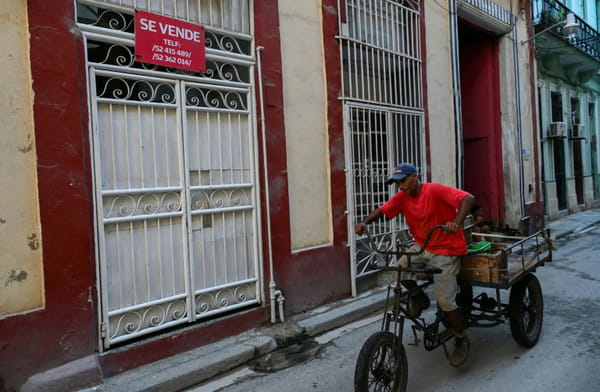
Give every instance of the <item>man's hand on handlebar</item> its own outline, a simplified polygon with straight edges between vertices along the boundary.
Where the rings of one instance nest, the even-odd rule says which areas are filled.
[[[367,229],[367,228],[366,224],[365,224],[361,222],[361,223],[356,224],[355,229],[356,234],[361,235],[365,233]]]
[[[444,229],[445,233],[449,234],[453,234],[457,233],[460,227],[461,226],[454,222],[447,222]]]

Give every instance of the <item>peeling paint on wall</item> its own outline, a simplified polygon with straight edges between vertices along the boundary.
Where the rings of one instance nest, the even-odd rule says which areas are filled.
[[[31,235],[27,237],[28,243],[28,245],[31,250],[35,250],[39,249],[40,245],[40,242],[37,236],[37,234],[33,233]]]
[[[27,145],[23,147],[18,148],[19,151],[23,153],[31,152],[33,148],[33,142],[31,139],[31,135],[28,135],[27,138]]]
[[[14,283],[19,283],[25,280],[26,280],[28,275],[26,271],[23,270],[18,268],[19,269],[14,269],[10,271],[8,278],[6,281],[4,286],[6,287]]]
[[[2,36],[0,55],[0,67],[3,71],[0,75],[0,116],[3,120],[2,141],[0,145],[0,155],[2,159],[0,170],[0,318],[7,317],[42,308],[44,304],[44,289],[42,255],[42,244],[37,181],[37,166],[33,112],[33,100],[29,44],[29,30],[27,22],[27,2],[19,0],[3,0],[0,18],[0,29]]]

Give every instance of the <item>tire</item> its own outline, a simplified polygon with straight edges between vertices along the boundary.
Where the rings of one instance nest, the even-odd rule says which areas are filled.
[[[407,359],[405,350],[400,339],[390,332],[377,332],[368,338],[361,349],[357,361],[355,372],[354,384],[355,392],[379,391],[400,392],[405,392],[407,384]]]
[[[537,278],[532,273],[528,273],[523,279],[513,286],[510,292],[509,309],[510,326],[512,335],[516,342],[522,346],[527,347],[533,347],[539,339],[541,332],[543,320],[543,297],[541,287]]]

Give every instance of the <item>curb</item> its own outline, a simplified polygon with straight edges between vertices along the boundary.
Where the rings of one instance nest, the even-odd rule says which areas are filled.
[[[589,222],[585,222],[581,224],[574,227],[560,230],[558,229],[550,229],[555,231],[553,232],[555,233],[550,233],[553,234],[551,235],[557,238],[561,238],[569,234],[582,231],[590,227],[595,225],[600,224],[600,218],[596,219]]]
[[[315,336],[329,330],[331,330],[364,317],[382,308],[385,304],[387,293],[386,289],[375,293],[371,292],[359,299],[354,299],[354,301],[345,305],[334,305],[323,312],[313,316],[297,322],[306,332],[310,336]]]
[[[82,390],[79,392],[139,392],[146,391],[175,392],[199,384],[269,353],[285,347],[286,342],[315,336],[367,316],[381,309],[385,304],[387,291],[383,289],[376,289],[361,295],[361,297],[342,300],[294,317],[289,321],[257,328],[236,337],[230,338],[139,367],[104,380],[103,384]]]
[[[254,336],[243,340],[231,338],[158,361],[106,379],[104,383],[96,387],[84,390],[88,392],[96,391],[125,392],[159,391],[164,392],[171,391],[175,392],[207,380],[277,348],[275,340],[268,336]]]

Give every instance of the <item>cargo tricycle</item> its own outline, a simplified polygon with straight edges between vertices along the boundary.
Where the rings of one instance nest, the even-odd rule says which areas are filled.
[[[514,340],[522,346],[531,347],[537,343],[541,332],[543,317],[543,298],[541,286],[534,273],[537,268],[552,260],[552,239],[548,228],[524,237],[497,235],[487,235],[487,241],[471,241],[480,234],[471,233],[466,225],[464,231],[471,252],[461,257],[461,268],[457,279],[459,287],[456,302],[467,322],[468,327],[486,328],[508,323]],[[409,250],[414,241],[397,241],[391,246],[376,245],[370,233],[366,231],[369,248],[379,256],[372,259],[371,268],[383,271],[389,271],[395,275],[395,279],[387,288],[387,297],[380,330],[369,337],[361,348],[356,364],[354,379],[355,391],[383,391],[404,392],[407,386],[408,364],[403,341],[405,322],[409,319],[415,346],[421,341],[425,350],[431,351],[441,346],[448,357],[447,341],[455,336],[444,314],[438,306],[433,322],[410,316],[407,310],[408,298],[417,290],[423,290],[433,283],[432,275],[442,271],[417,265],[410,259],[423,253],[434,230],[443,230],[445,226],[435,226],[430,231],[421,249],[416,251]],[[400,282],[402,271],[416,273],[418,284],[414,289],[405,289]],[[396,266],[391,260],[397,260],[405,255],[406,262]],[[508,303],[501,294],[502,290],[509,290]]]

